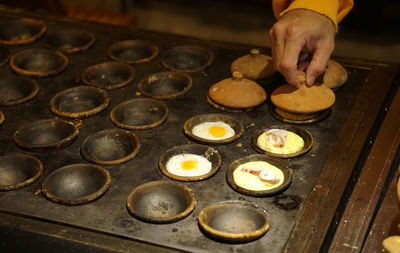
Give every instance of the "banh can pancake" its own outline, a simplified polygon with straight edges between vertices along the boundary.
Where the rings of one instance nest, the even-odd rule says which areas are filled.
[[[286,84],[277,88],[272,92],[271,97],[271,102],[277,107],[285,111],[301,114],[307,114],[321,111],[330,108],[334,104],[335,100],[335,95],[333,91],[324,84],[316,84],[310,87],[303,84],[298,87],[298,88],[288,84]]]
[[[327,67],[325,73],[323,77],[323,84],[324,84],[330,88],[336,88],[341,86],[346,82],[348,78],[348,74],[347,71],[342,65],[335,61],[331,60],[329,60],[327,64]]]
[[[257,144],[261,149],[272,153],[279,154],[290,154],[298,152],[302,150],[304,146],[304,140],[297,134],[293,132],[282,129],[269,129],[269,130],[260,135],[257,139]]]
[[[234,72],[232,77],[223,80],[213,85],[209,90],[208,94],[210,99],[214,102],[222,106],[233,108],[251,108],[259,105],[266,101],[267,95],[266,91],[258,84],[251,80],[244,78],[240,72]]]
[[[262,79],[270,77],[277,72],[273,69],[272,61],[272,57],[266,55],[261,53],[258,49],[252,49],[249,54],[240,57],[233,61],[231,65],[231,72],[233,73],[236,71],[241,72],[244,78],[252,79],[253,80]]]
[[[255,191],[264,191],[273,189],[278,187],[283,184],[284,180],[284,174],[279,168],[264,161],[252,161],[243,164],[236,168],[233,173],[234,182],[239,186],[245,189]]]

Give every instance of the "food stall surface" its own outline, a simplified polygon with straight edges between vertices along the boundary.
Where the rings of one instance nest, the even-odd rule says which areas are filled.
[[[20,153],[32,155],[40,160],[45,171],[37,181],[23,188],[0,192],[1,232],[13,239],[12,233],[19,233],[20,239],[30,233],[35,234],[31,238],[53,237],[49,244],[59,240],[82,249],[92,247],[105,251],[133,251],[131,247],[141,247],[145,250],[204,252],[281,252],[285,250],[296,252],[294,244],[304,249],[308,247],[322,247],[347,184],[352,184],[352,171],[357,169],[357,161],[379,124],[375,122],[381,112],[380,108],[390,90],[398,68],[396,64],[373,63],[341,58],[336,59],[345,66],[349,74],[348,83],[335,91],[336,101],[328,117],[319,122],[300,126],[310,132],[314,140],[311,151],[299,157],[287,159],[294,172],[292,182],[285,191],[266,197],[253,197],[244,195],[233,190],[225,180],[229,164],[235,160],[257,152],[250,145],[251,138],[256,130],[266,126],[288,124],[279,121],[270,115],[267,102],[249,112],[235,113],[219,111],[206,102],[208,89],[215,83],[230,76],[230,63],[239,57],[248,53],[253,47],[215,42],[144,31],[129,30],[107,25],[64,19],[5,9],[0,18],[2,22],[15,18],[30,17],[42,20],[47,28],[46,34],[35,42],[18,46],[6,45],[13,55],[26,49],[48,49],[46,37],[60,30],[74,29],[88,31],[95,35],[95,43],[86,50],[68,55],[68,66],[59,73],[41,78],[32,77],[39,84],[39,91],[35,98],[21,104],[1,107],[5,120],[0,126],[1,155]],[[110,173],[111,183],[107,191],[95,201],[83,205],[71,206],[54,203],[48,199],[40,191],[42,184],[51,173],[64,166],[79,163],[88,163],[81,155],[81,148],[86,137],[105,129],[117,128],[110,118],[111,110],[121,103],[143,95],[137,91],[138,82],[149,75],[168,70],[162,62],[168,50],[177,45],[194,45],[209,49],[213,55],[212,63],[203,70],[188,73],[192,80],[192,88],[181,97],[163,101],[168,109],[167,120],[154,128],[142,130],[131,130],[138,137],[141,146],[137,155],[129,161],[116,165],[101,165]],[[58,150],[32,151],[22,149],[14,143],[13,135],[24,124],[57,117],[50,108],[50,101],[59,92],[77,86],[85,85],[83,73],[89,66],[111,61],[107,51],[117,41],[140,39],[156,45],[159,50],[158,56],[148,62],[130,65],[134,68],[134,80],[125,86],[106,90],[110,100],[108,106],[98,114],[78,120],[62,118],[77,125],[80,131],[71,144]],[[160,158],[169,148],[195,142],[184,135],[183,125],[190,117],[205,113],[222,113],[237,119],[244,124],[244,132],[240,139],[228,144],[212,146],[221,154],[222,164],[216,174],[209,178],[194,182],[175,181],[165,176],[157,166]],[[221,242],[205,235],[199,228],[198,216],[206,206],[228,200],[238,200],[254,204],[266,210],[270,219],[270,228],[262,237],[246,243]],[[189,187],[194,193],[196,206],[189,216],[178,221],[165,224],[154,224],[137,219],[129,213],[126,204],[129,193],[138,185],[156,180],[172,181]],[[276,74],[273,78],[257,81],[269,94],[284,81]],[[0,69],[2,80],[17,75],[8,63]],[[269,54],[269,49],[260,48],[264,53]],[[6,247],[16,247],[4,241]]]

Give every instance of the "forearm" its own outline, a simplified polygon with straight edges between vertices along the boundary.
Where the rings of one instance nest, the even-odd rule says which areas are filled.
[[[306,9],[314,11],[319,13],[331,19],[335,26],[337,31],[338,24],[347,14],[351,10],[353,6],[353,0],[272,0],[274,15],[279,19],[283,15],[289,11],[295,9]]]

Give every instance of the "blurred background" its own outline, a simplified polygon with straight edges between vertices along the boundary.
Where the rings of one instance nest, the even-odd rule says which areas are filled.
[[[157,31],[194,37],[209,40],[213,40],[269,47],[268,30],[274,23],[275,19],[272,13],[271,0],[206,0],[198,1],[170,0],[166,1],[160,0],[64,0],[0,0],[0,4],[42,12],[47,12],[53,15],[64,16],[76,19],[80,19],[112,24],[133,28]],[[400,0],[355,0],[355,6],[348,16],[340,24],[339,32],[336,38],[336,44],[334,55],[383,62],[400,62]]]

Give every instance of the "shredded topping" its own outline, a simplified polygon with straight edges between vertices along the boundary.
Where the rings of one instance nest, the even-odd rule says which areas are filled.
[[[261,168],[256,168],[250,167],[252,168],[247,168],[243,167],[242,170],[242,171],[250,173],[254,175],[258,176],[263,169]]]
[[[261,180],[262,181],[272,185],[279,183],[280,179],[276,177],[276,175],[275,174],[270,172],[267,170],[262,170],[259,175],[259,177]]]
[[[250,173],[259,177],[261,181],[262,181],[271,185],[272,185],[276,184],[280,182],[280,180],[274,173],[262,168],[259,168],[254,167],[250,168],[242,168],[241,170],[245,172]]]
[[[274,146],[279,147],[283,147],[285,144],[287,135],[287,131],[286,130],[278,129],[271,129],[267,131],[268,137],[269,142]]]

